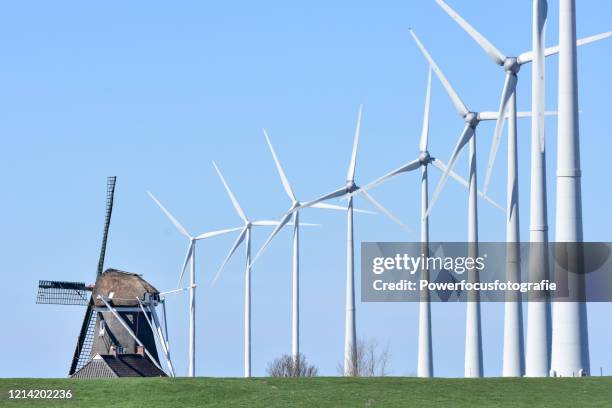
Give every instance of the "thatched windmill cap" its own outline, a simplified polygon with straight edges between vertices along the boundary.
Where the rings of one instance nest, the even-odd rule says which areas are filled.
[[[145,294],[149,294],[152,299],[159,299],[159,291],[148,282],[142,278],[142,276],[137,274],[113,269],[107,269],[97,278],[93,292],[93,296],[96,306],[101,307],[105,306],[103,302],[97,298],[100,295],[110,300],[110,304],[116,306],[138,306],[139,304],[136,298],[141,300],[145,299]]]

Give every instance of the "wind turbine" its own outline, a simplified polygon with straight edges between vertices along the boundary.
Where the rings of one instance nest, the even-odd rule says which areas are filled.
[[[534,6],[538,15],[543,14],[542,18],[538,17],[537,26],[534,37],[535,44],[532,50],[515,57],[509,57],[500,52],[495,46],[442,0],[436,0],[439,6],[464,29],[484,50],[494,63],[502,67],[506,73],[496,125],[482,191],[487,194],[498,149],[500,144],[505,114],[508,110],[508,175],[507,196],[508,214],[506,226],[507,258],[507,279],[517,282],[520,278],[520,257],[518,245],[520,241],[518,201],[518,172],[516,142],[516,88],[518,80],[518,74],[522,66],[533,61],[535,55],[534,50],[540,53],[540,58],[558,53],[559,47],[553,47],[543,50],[543,40],[538,37],[546,19],[547,3]],[[522,319],[521,302],[511,295],[505,304],[504,353],[503,376],[522,376],[524,372]],[[542,101],[536,101],[536,119],[533,126],[543,126],[538,123],[544,119],[540,116],[544,108],[543,93],[536,90],[533,95]],[[612,31],[578,40],[578,45],[588,44],[611,36]],[[542,183],[538,181],[538,190],[534,195],[540,200],[545,193]],[[534,78],[543,74],[542,61],[538,61],[538,67],[534,67]],[[544,144],[543,133],[538,132],[539,146]],[[544,164],[537,157],[535,165]],[[534,258],[541,261],[536,249]],[[547,306],[541,304],[538,309]]]
[[[360,189],[355,182],[356,159],[361,126],[362,110],[362,106],[359,107],[356,129],[353,140],[353,145],[351,158],[347,174],[345,185],[331,192],[310,201],[295,205],[283,218],[281,223],[287,222],[291,215],[302,208],[315,207],[320,203],[331,199],[348,195],[347,216],[347,248],[346,257],[347,261],[346,278],[346,300],[344,362],[344,375],[355,375],[354,364],[356,360],[356,332],[354,286],[354,253],[353,230],[353,198],[350,194]],[[376,208],[402,227],[407,228],[399,219],[383,206],[368,193],[365,190],[362,195]]]
[[[462,149],[469,141],[469,187],[468,210],[468,256],[477,256],[478,252],[477,186],[476,171],[476,141],[475,137],[476,129],[480,122],[484,120],[498,120],[499,114],[495,112],[476,112],[470,111],[460,98],[414,32],[410,31],[417,45],[444,86],[460,116],[465,120],[466,124],[449,160],[447,169],[440,180],[433,194],[430,205],[426,212],[426,217],[436,202],[445,184],[449,174]],[[464,375],[470,377],[482,377],[482,345],[479,296],[478,292],[468,292],[466,328],[465,368]],[[468,281],[473,282],[478,282],[478,274],[476,270],[468,271]]]
[[[214,161],[213,164],[216,171],[229,197],[236,212],[244,223],[240,233],[214,277],[213,284],[217,281],[226,265],[243,241],[245,241],[246,257],[244,304],[244,377],[251,377],[251,272],[252,268],[251,257],[251,239],[253,227],[275,227],[280,225],[280,221],[261,220],[263,221],[250,221],[243,210],[234,194],[229,187],[223,175]],[[312,224],[302,224],[305,225],[314,225]]]
[[[533,49],[521,54],[517,57],[509,57],[505,55],[447,4],[442,0],[435,0],[438,5],[462,28],[474,39],[487,54],[493,62],[503,68],[506,73],[505,81],[502,92],[496,125],[488,163],[483,185],[483,193],[487,194],[496,155],[501,139],[501,134],[504,122],[506,109],[511,109],[508,117],[509,125],[516,127],[516,88],[518,80],[518,74],[522,66],[533,61],[534,56]],[[612,31],[602,33],[584,38],[576,41],[577,46],[584,45],[604,39],[612,36]],[[547,57],[559,53],[559,46],[544,49],[544,56]],[[543,9],[548,9],[546,4]]]
[[[448,167],[441,161],[430,156],[428,148],[432,69],[430,66],[428,78],[423,123],[419,146],[419,154],[416,159],[403,165],[359,189],[352,195],[356,195],[386,182],[400,174],[407,173],[421,168],[421,237],[422,253],[427,257],[429,253],[429,218],[426,213],[428,206],[428,165],[432,165],[444,173]],[[421,300],[419,304],[419,333],[417,377],[433,377],[433,368],[431,326],[431,312],[429,291],[427,289],[421,292]],[[452,170],[448,174],[463,186],[469,188],[469,183]],[[479,191],[479,196],[504,212],[504,208]],[[429,280],[429,271],[426,267],[421,269],[421,279]]]
[[[299,221],[299,215],[302,204],[296,197],[286,175],[266,130],[264,130],[264,135],[272,156],[284,189],[291,202],[291,206],[276,226],[254,258],[251,264],[254,264],[261,254],[264,252],[280,231],[290,221],[293,215],[293,223],[294,227],[293,234],[292,277],[292,357],[297,360],[299,356],[299,263],[299,231],[300,225],[305,225]],[[332,210],[347,211],[346,207],[320,202],[312,205],[309,207],[323,209]],[[367,212],[369,211],[355,210],[359,212]]]
[[[206,232],[197,236],[192,236],[179,222],[161,203],[152,193],[148,192],[148,194],[181,234],[189,240],[189,246],[183,264],[177,286],[180,288],[184,273],[189,263],[190,265],[189,305],[189,359],[188,376],[195,377],[195,336],[196,326],[195,322],[196,308],[196,290],[195,249],[197,241],[221,235],[240,230],[242,228],[235,228]]]

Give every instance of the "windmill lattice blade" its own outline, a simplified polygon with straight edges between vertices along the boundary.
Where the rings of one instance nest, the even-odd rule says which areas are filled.
[[[421,152],[427,151],[428,143],[429,126],[430,116],[430,107],[431,91],[432,73],[432,69],[430,65],[428,72],[428,77],[426,94],[424,114],[423,122],[422,126],[422,130],[419,147]]]
[[[461,185],[467,189],[469,189],[469,184],[467,180],[466,180],[455,172],[451,170],[449,173],[450,177],[457,181]],[[482,191],[478,190],[478,195],[483,199],[491,204],[503,212],[505,212],[504,208],[489,197],[485,195]],[[433,165],[443,173],[447,170],[447,166],[443,162],[438,159],[434,159],[432,162]]]
[[[448,165],[437,185],[425,214],[424,217],[428,217],[431,210],[437,201],[443,188],[458,157],[462,149],[468,142],[474,134],[475,130],[468,125],[466,125],[460,137],[448,163]]]
[[[232,246],[222,264],[218,270],[212,282],[212,285],[215,285],[226,265],[229,261],[240,245],[243,241],[246,235],[248,227],[244,227]]]
[[[285,214],[279,223],[274,229],[256,255],[251,262],[251,265],[255,264],[255,263],[261,255],[267,248],[273,240],[278,234],[285,225],[289,222],[292,217],[292,213],[290,212]]]
[[[237,227],[233,228],[225,229],[215,231],[207,232],[206,232],[195,237],[196,240],[200,240],[209,238],[237,231],[242,229],[242,227]]]
[[[241,219],[246,222],[248,221],[245,213],[241,207],[237,199],[234,194],[231,190],[217,164],[213,161],[213,165],[232,203],[234,208],[238,214]]]
[[[264,128],[263,132],[268,145],[272,155],[283,186],[285,191],[289,197],[293,201],[297,201],[293,191],[282,167],[266,130]]]
[[[414,32],[413,30],[409,30],[418,47],[421,51],[424,56],[427,60],[441,82],[443,86],[449,95],[455,108],[459,114],[463,117],[469,113],[468,109],[451,85],[438,66]]]
[[[492,141],[487,168],[483,185],[483,191],[486,196],[492,174],[494,164],[501,140],[502,132],[505,120],[506,120],[506,114],[508,106],[508,102],[510,98],[515,91],[517,82],[517,76],[511,73],[507,73],[500,103],[500,108]]]
[[[413,232],[410,228],[405,225],[402,221],[389,210],[383,206],[366,191],[362,192],[363,197],[367,199],[372,205],[401,227],[409,230]]]
[[[487,39],[465,20],[454,10],[443,1],[441,0],[436,0],[436,3],[472,37],[495,63],[502,66],[506,58],[506,56],[502,53]]]
[[[177,285],[177,288],[180,288],[183,277],[188,264],[191,259],[193,253],[193,249],[195,244],[195,240],[191,240],[188,249],[187,253],[185,257],[184,261],[179,278]]]
[[[351,158],[347,175],[347,181],[350,182],[354,181],[355,175],[356,162],[358,146],[361,128],[362,112],[363,108],[360,104],[358,112],[356,128],[354,136],[353,143]]]
[[[161,203],[151,192],[147,192],[148,194],[154,201],[162,211],[170,220],[178,230],[183,235],[188,238],[191,238],[191,236],[187,231],[178,221]]]
[[[103,232],[103,236],[99,258],[97,270],[98,275],[102,274],[104,267],[104,263],[107,244],[108,235],[112,213],[113,208],[114,196],[116,180],[116,176],[110,176],[107,180],[107,191],[106,206],[104,226]]]

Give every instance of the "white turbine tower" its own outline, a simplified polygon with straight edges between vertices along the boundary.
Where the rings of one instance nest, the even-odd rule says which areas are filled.
[[[558,100],[559,106],[557,159],[556,242],[563,243],[583,242],[581,195],[581,183],[579,137],[577,65],[575,0],[560,0],[559,13],[559,79]],[[581,376],[590,374],[588,342],[587,317],[586,305],[584,301],[570,302],[554,302],[551,374],[557,376]],[[584,275],[573,273],[570,279],[570,287],[575,289],[584,284]],[[567,270],[580,271],[584,265],[571,265]]]
[[[294,226],[293,235],[292,274],[292,331],[291,339],[292,345],[291,352],[294,359],[298,358],[300,352],[299,343],[299,261],[300,257],[299,252],[299,233],[300,225],[306,225],[300,222],[299,215],[301,204],[297,199],[279,160],[268,134],[264,129],[264,135],[272,156],[284,189],[291,202],[291,206],[288,211],[279,222],[276,222],[276,227],[272,232],[256,255],[251,264],[254,264],[259,257],[267,248],[285,225],[288,224],[292,217]],[[346,207],[319,202],[309,206],[315,208],[332,210],[347,211]],[[367,212],[362,210],[354,210],[360,212]]]
[[[221,235],[240,230],[242,228],[235,228],[213,231],[204,233],[197,236],[192,236],[179,222],[161,203],[152,193],[148,192],[148,194],[159,207],[166,216],[173,224],[179,232],[189,240],[189,244],[178,282],[177,287],[181,286],[183,276],[188,264],[190,264],[189,305],[189,357],[188,376],[195,377],[195,340],[196,326],[195,322],[196,308],[196,280],[195,257],[195,252],[196,242],[200,240],[210,238]]]
[[[216,171],[231,201],[234,208],[238,215],[244,223],[241,231],[216,274],[213,280],[213,284],[215,284],[227,264],[243,241],[245,242],[246,258],[246,263],[244,287],[244,377],[251,377],[251,272],[252,268],[251,259],[251,240],[253,227],[273,227],[281,224],[277,221],[266,220],[256,221],[250,221],[243,210],[234,194],[229,187],[223,175],[217,165],[213,162]]]
[[[532,115],[531,138],[531,183],[530,206],[530,239],[531,245],[529,255],[529,282],[535,282],[549,278],[548,235],[545,138],[544,118],[542,114],[545,104],[545,34],[548,6],[546,0],[533,0],[532,37],[533,60],[532,65]],[[527,304],[526,352],[525,365],[525,375],[529,377],[545,377],[549,375],[550,366],[551,338],[551,309],[549,300],[534,299]]]
[[[428,165],[432,165],[443,172],[447,171],[447,166],[439,160],[430,156],[428,149],[431,84],[432,75],[430,66],[429,71],[425,104],[423,124],[419,144],[419,154],[416,159],[405,164],[361,188],[351,195],[357,195],[376,186],[386,182],[398,175],[421,168],[421,234],[422,253],[427,257],[429,253],[429,219],[426,213],[428,206]],[[427,289],[421,292],[421,300],[419,304],[419,325],[417,377],[430,377],[434,376],[431,325],[431,312],[429,291]],[[451,177],[465,187],[469,187],[469,183],[453,171],[448,171]],[[505,209],[480,192],[480,196],[502,211]],[[426,267],[421,272],[421,279],[429,280],[429,271]]]
[[[347,247],[346,258],[347,262],[346,277],[346,300],[344,359],[344,375],[355,375],[354,364],[356,360],[356,331],[355,308],[354,269],[353,215],[353,198],[349,195],[347,210]],[[303,208],[315,206],[321,202],[351,194],[359,189],[355,182],[355,171],[358,145],[361,127],[362,107],[360,106],[357,120],[357,124],[353,141],[353,148],[345,185],[329,193],[310,201],[297,205],[284,216],[287,217],[293,213]],[[390,211],[385,208],[368,193],[364,191],[363,196],[379,210],[395,222],[405,228],[405,225],[395,216]]]

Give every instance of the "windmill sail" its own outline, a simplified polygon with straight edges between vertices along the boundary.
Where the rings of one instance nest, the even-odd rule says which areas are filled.
[[[102,274],[104,266],[105,255],[108,235],[113,206],[114,195],[116,180],[116,176],[110,176],[107,180],[107,190],[106,209],[103,236],[99,260],[97,270],[97,275]]]
[[[88,307],[87,307],[83,321],[76,347],[72,360],[69,372],[69,376],[73,374],[89,361],[94,338],[94,334],[97,317],[95,312],[94,314],[94,307],[93,300],[90,295]]]
[[[88,305],[91,294],[91,287],[87,287],[84,282],[72,282],[56,281],[40,280],[39,283],[36,303],[41,304],[81,305],[82,306]]]
[[[71,364],[69,375],[73,374],[85,364],[89,360],[94,338],[94,333],[96,325],[97,315],[94,311],[95,306],[93,300],[90,296],[80,332]],[[113,206],[116,179],[115,175],[107,178],[107,189],[106,208],[102,242],[101,247],[100,255],[97,268],[97,276],[101,275],[104,267],[104,263],[108,234]]]

